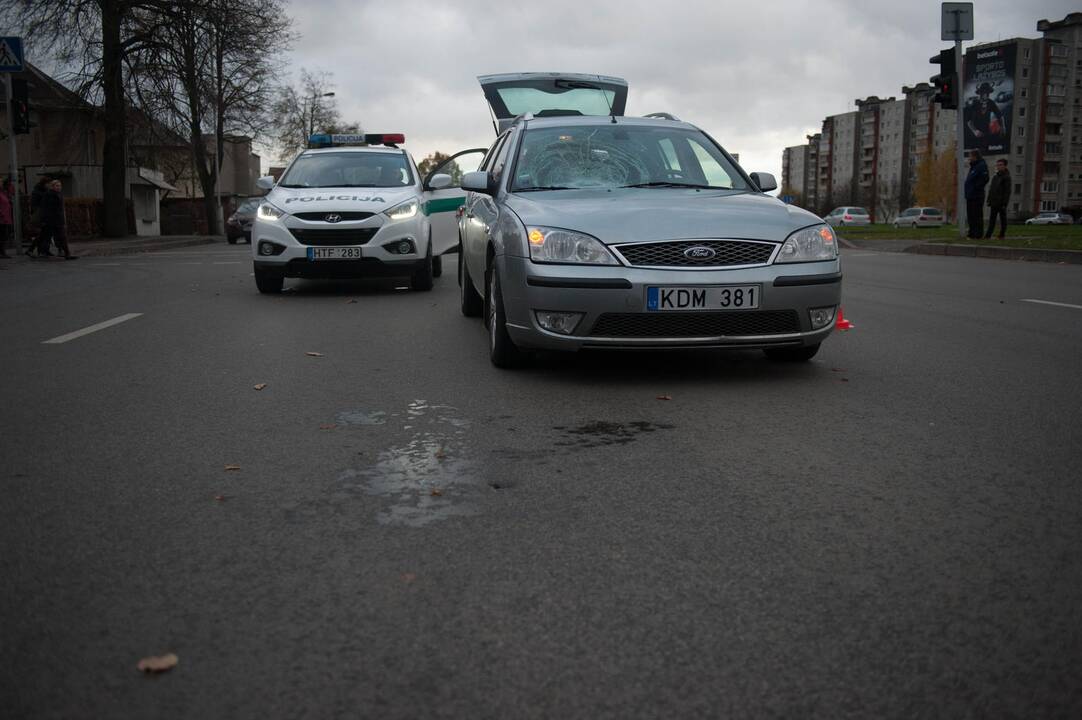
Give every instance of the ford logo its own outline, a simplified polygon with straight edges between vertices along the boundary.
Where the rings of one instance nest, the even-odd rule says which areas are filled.
[[[327,223],[336,223],[342,220],[342,216],[338,214],[332,213],[326,215],[324,219]]]
[[[717,253],[714,249],[704,246],[693,246],[686,249],[683,254],[689,259],[710,259],[715,257]]]

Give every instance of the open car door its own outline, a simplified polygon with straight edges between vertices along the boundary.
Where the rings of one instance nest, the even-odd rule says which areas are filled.
[[[465,192],[460,186],[463,174],[477,170],[487,152],[485,148],[462,151],[451,156],[432,169],[423,179],[423,200],[422,211],[428,216],[432,234],[432,255],[436,257],[456,250],[459,243],[458,228],[458,210],[465,202]]]
[[[567,115],[622,116],[625,110],[628,87],[626,80],[615,77],[581,74],[551,73],[513,73],[479,76],[478,80],[494,117],[497,134],[502,133],[518,115],[530,113],[537,117]]]

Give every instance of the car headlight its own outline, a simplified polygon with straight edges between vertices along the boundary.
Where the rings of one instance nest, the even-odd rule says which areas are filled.
[[[419,207],[419,203],[417,199],[413,198],[397,205],[385,211],[383,213],[393,220],[405,220],[413,217],[418,213]]]
[[[277,220],[285,215],[286,213],[275,206],[268,202],[264,202],[259,207],[257,211],[257,217],[262,220]]]
[[[617,265],[615,257],[598,239],[582,233],[558,228],[540,227],[528,227],[527,236],[531,260],[537,262]]]
[[[824,224],[803,229],[792,233],[783,244],[774,263],[788,263],[832,260],[838,257],[837,241],[833,229],[828,225]]]

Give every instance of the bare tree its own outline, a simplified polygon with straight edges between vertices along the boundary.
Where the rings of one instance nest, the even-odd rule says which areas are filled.
[[[18,0],[15,4],[8,6],[2,16],[21,32],[34,52],[52,53],[59,63],[72,69],[69,81],[82,96],[103,104],[104,136],[102,167],[104,211],[104,234],[110,238],[127,235],[126,190],[126,154],[127,144],[123,66],[126,57],[155,41],[161,26],[149,17],[172,4],[166,0]]]
[[[311,71],[301,68],[299,85],[288,85],[281,88],[278,99],[273,105],[273,116],[275,129],[274,144],[280,160],[287,162],[307,146],[310,135],[317,132],[330,133],[355,133],[361,131],[357,122],[344,123],[341,119],[333,94],[332,74],[322,71]]]

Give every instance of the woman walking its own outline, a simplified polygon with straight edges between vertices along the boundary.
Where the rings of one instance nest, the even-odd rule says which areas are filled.
[[[72,255],[69,248],[66,235],[66,224],[61,182],[56,179],[47,185],[48,189],[42,200],[42,230],[39,239],[39,252],[43,251],[47,256],[49,240],[53,241],[64,260],[74,260],[78,258]]]
[[[47,239],[42,250],[40,241],[42,226],[42,204],[44,197],[48,190],[47,186],[52,180],[47,177],[41,177],[35,184],[30,196],[30,232],[25,253],[29,258],[51,256]]]

